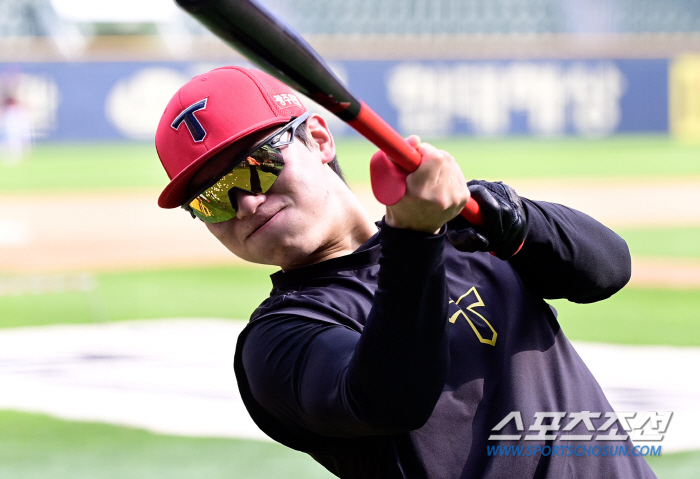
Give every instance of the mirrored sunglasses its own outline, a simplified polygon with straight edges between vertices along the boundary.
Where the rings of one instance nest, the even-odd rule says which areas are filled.
[[[207,223],[217,223],[229,220],[236,216],[237,208],[236,191],[257,195],[267,193],[283,170],[284,162],[281,148],[293,143],[297,127],[301,124],[310,116],[311,112],[306,112],[269,136],[252,150],[236,158],[234,168],[209,187],[182,206],[194,217],[198,218]]]

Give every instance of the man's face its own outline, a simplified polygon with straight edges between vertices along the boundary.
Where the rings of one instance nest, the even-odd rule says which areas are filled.
[[[326,164],[333,158],[335,153],[331,137],[323,120],[318,117],[311,117],[307,122],[313,142],[310,148],[297,139],[281,150],[285,161],[284,169],[272,187],[264,194],[257,195],[236,191],[237,207],[236,218],[220,223],[205,223],[210,232],[232,252],[243,259],[257,263],[277,265],[286,270],[318,261],[333,243],[343,220],[338,211],[333,211],[333,189],[344,185],[340,179]],[[231,147],[240,150],[249,148],[249,144]],[[229,150],[225,153],[230,158],[233,152]]]

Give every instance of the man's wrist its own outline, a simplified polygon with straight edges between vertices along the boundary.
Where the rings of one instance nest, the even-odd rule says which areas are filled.
[[[448,228],[446,223],[439,228],[433,231],[429,231],[410,227],[396,226],[391,223],[386,215],[381,223],[381,229],[385,229],[397,232],[394,234],[401,234],[401,232],[406,232],[406,234],[411,235],[413,234],[417,237],[424,237],[428,238],[447,234],[446,233]]]
[[[387,212],[385,216],[385,224],[393,228],[411,230],[431,234],[438,234],[445,225],[437,226],[434,224],[430,224],[426,221],[425,225],[415,221],[403,221],[392,214],[389,208],[387,208]]]

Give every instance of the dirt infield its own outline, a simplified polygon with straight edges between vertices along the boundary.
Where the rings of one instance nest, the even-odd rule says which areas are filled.
[[[22,274],[143,269],[171,266],[236,264],[242,262],[217,242],[199,222],[190,219],[180,210],[162,210],[156,204],[158,190],[135,190],[128,192],[102,192],[54,194],[26,194],[0,195],[0,272],[7,274]],[[578,181],[511,181],[520,194],[529,198],[562,203],[585,212],[612,227],[675,226],[700,225],[700,178],[661,181],[629,181],[622,184],[618,180]],[[633,282],[640,285],[684,287],[700,287],[700,261],[639,259],[635,258]],[[375,219],[381,218],[383,209],[374,199],[368,188],[355,191]]]

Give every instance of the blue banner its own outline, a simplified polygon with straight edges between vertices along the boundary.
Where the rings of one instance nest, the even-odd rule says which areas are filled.
[[[669,129],[669,60],[628,59],[620,60],[402,61],[357,61],[335,62],[330,65],[356,96],[362,99],[403,134],[419,134],[424,136],[467,135],[486,136],[519,135],[551,136],[572,135],[597,137],[623,133],[667,133]],[[180,86],[193,76],[221,65],[191,62],[64,62],[44,63],[0,64],[0,80],[6,95],[12,95],[27,112],[37,140],[96,140],[111,139],[151,140],[161,113],[170,98]],[[346,125],[334,120],[331,126],[338,135],[353,133]]]

